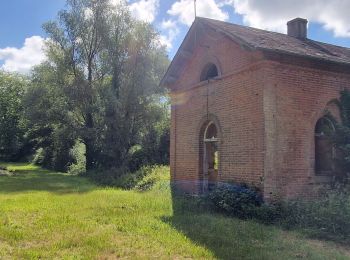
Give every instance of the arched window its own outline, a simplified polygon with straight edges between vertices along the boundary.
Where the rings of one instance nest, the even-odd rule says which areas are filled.
[[[208,63],[203,69],[201,73],[200,80],[201,81],[205,81],[214,78],[218,76],[218,70],[215,64],[211,63]]]
[[[204,124],[201,131],[200,138],[200,164],[201,162],[200,168],[202,184],[202,191],[205,192],[213,189],[216,185],[218,179],[219,159],[219,146],[218,131],[217,127],[214,122],[210,121]]]
[[[315,128],[315,173],[318,175],[331,175],[334,169],[335,150],[333,142],[331,136],[335,129],[333,122],[328,117],[324,116],[317,121]]]
[[[217,129],[214,123],[212,122],[210,122],[205,131],[205,134],[204,141],[210,141],[214,140],[217,141]]]

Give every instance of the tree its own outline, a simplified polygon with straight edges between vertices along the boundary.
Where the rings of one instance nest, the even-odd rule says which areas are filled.
[[[110,5],[110,0],[67,0],[67,9],[59,12],[58,20],[46,23],[44,28],[50,39],[46,46],[48,61],[34,70],[31,88],[26,98],[26,106],[34,105],[26,113],[31,125],[31,130],[29,134],[35,141],[37,147],[45,147],[48,155],[54,158],[58,150],[65,151],[72,145],[72,140],[82,140],[86,148],[86,169],[90,170],[97,167],[121,167],[131,155],[132,147],[141,144],[144,137],[150,129],[149,124],[156,124],[155,117],[151,114],[164,107],[155,105],[159,100],[159,96],[164,94],[164,90],[159,88],[160,77],[164,74],[168,61],[165,50],[159,43],[157,34],[150,24],[140,22],[131,18],[127,7],[122,2],[116,7]]]
[[[129,37],[127,37],[124,60],[118,67],[119,73],[112,72],[112,83],[107,88],[103,98],[105,110],[103,133],[101,136],[101,143],[103,144],[102,161],[104,165],[116,167],[120,167],[130,159],[130,152],[134,146],[142,145],[144,138],[152,129],[157,127],[159,120],[167,120],[167,107],[163,105],[159,97],[165,94],[164,90],[159,88],[159,84],[161,77],[164,73],[168,63],[164,48],[160,48],[156,40],[157,35],[152,28],[147,24],[134,22],[133,28],[129,30]]]
[[[337,155],[336,164],[339,169],[336,177],[338,182],[345,184],[347,183],[350,176],[350,91],[345,89],[345,90],[341,91],[340,100],[341,117],[342,121],[341,123],[337,125],[336,130],[333,136],[337,150]]]
[[[16,160],[22,156],[21,150],[23,149],[25,142],[24,134],[25,130],[25,124],[23,116],[23,107],[21,102],[25,92],[28,81],[25,77],[15,74],[8,73],[0,70],[0,160]]]
[[[103,84],[104,76],[107,72],[108,68],[106,68],[103,58],[106,54],[103,41],[108,29],[106,22],[110,7],[108,0],[67,0],[68,10],[64,10],[59,13],[59,22],[50,22],[44,25],[44,28],[48,34],[51,40],[48,46],[50,60],[56,65],[57,71],[67,79],[62,87],[66,89],[65,93],[68,97],[71,112],[76,113],[80,121],[76,128],[86,147],[86,166],[87,170],[92,169],[95,163],[95,141],[96,134],[94,113],[96,113],[96,105],[98,102],[98,90]]]
[[[69,153],[75,142],[76,136],[74,129],[76,119],[75,115],[70,112],[69,107],[69,101],[64,91],[65,89],[61,87],[67,79],[64,75],[58,74],[53,65],[49,62],[46,62],[34,68],[31,78],[31,83],[23,100],[23,104],[28,128],[26,135],[32,147],[41,152],[35,157],[35,163],[38,163],[46,167],[60,171],[66,171],[69,165],[73,160]]]

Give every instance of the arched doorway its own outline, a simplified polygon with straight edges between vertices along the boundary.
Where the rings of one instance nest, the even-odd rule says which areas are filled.
[[[334,125],[331,119],[323,115],[317,122],[315,128],[315,175],[332,175],[335,169],[334,161],[335,157],[335,149],[334,144],[331,137],[335,129]]]
[[[202,133],[200,139],[201,144],[200,147],[200,163],[203,165],[200,165],[201,169],[201,191],[206,192],[214,189],[218,180],[219,160],[219,146],[218,131],[217,127],[214,122],[210,121],[204,125]]]

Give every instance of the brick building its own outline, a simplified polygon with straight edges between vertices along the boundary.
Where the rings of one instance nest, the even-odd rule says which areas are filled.
[[[288,31],[286,35],[204,18],[196,18],[178,51],[161,83],[170,89],[171,105],[171,158],[170,162],[172,181],[182,190],[190,192],[204,192],[219,182],[228,182],[245,183],[259,187],[267,200],[273,197],[289,198],[311,194],[320,184],[330,181],[330,174],[335,170],[332,161],[334,150],[326,133],[334,130],[335,121],[340,121],[339,107],[337,101],[340,91],[350,86],[350,49],[319,42],[307,38],[307,20],[298,18],[287,23]]]

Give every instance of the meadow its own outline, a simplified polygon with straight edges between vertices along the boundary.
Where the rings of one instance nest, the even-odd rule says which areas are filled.
[[[11,175],[0,175],[0,259],[113,259],[117,258],[144,259],[285,259],[350,259],[350,249],[343,245],[338,245],[333,242],[311,239],[301,232],[283,230],[275,226],[267,226],[251,220],[241,220],[212,212],[197,209],[186,197],[172,196],[169,181],[169,172],[167,168],[162,167],[163,180],[158,183],[149,191],[125,190],[114,188],[99,187],[87,179],[82,177],[45,170],[29,164],[2,164],[11,170]]]

